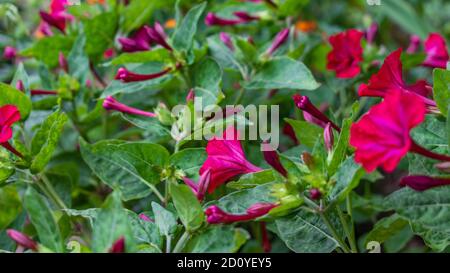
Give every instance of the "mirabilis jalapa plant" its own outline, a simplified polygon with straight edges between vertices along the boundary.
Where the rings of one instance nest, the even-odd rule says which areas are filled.
[[[374,242],[387,252],[448,250],[450,233],[446,220],[450,214],[450,174],[449,136],[450,72],[446,69],[449,57],[446,39],[450,33],[440,27],[445,14],[435,12],[431,23],[424,19],[434,6],[423,1],[417,10],[404,1],[413,13],[402,20],[396,20],[395,13],[404,15],[397,5],[376,14],[353,1],[260,1],[88,0],[75,4],[66,0],[42,0],[33,5],[0,4],[0,13],[10,11],[0,24],[6,38],[1,40],[0,130],[0,251],[5,252],[135,252],[158,253],[196,252],[366,252]],[[246,139],[246,129],[260,126],[238,111],[230,110],[225,105],[279,106],[280,124],[268,124],[269,128],[281,127],[280,145],[274,148],[268,138]]]

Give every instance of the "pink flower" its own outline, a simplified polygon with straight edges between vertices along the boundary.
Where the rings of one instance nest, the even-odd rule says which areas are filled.
[[[388,55],[378,73],[371,76],[368,84],[361,84],[358,91],[359,96],[382,97],[391,92],[399,90],[404,92],[417,94],[429,107],[436,107],[435,102],[427,98],[432,89],[425,81],[421,80],[412,85],[407,85],[403,79],[402,70],[402,64],[400,59],[402,51],[401,48]]]
[[[261,19],[257,16],[253,16],[248,14],[248,13],[240,11],[237,11],[233,13],[239,19],[228,19],[222,18],[211,12],[209,12],[205,18],[205,24],[209,26],[216,25],[220,26],[235,25],[245,23],[256,20],[257,20]]]
[[[246,214],[231,214],[224,211],[215,205],[208,207],[205,211],[207,218],[207,222],[211,224],[228,224],[232,223],[252,220],[263,216],[269,212],[274,208],[278,206],[271,203],[256,203],[247,209]]]
[[[436,178],[425,176],[406,176],[401,179],[400,184],[402,186],[407,186],[417,191],[424,191],[434,187],[442,186],[446,185],[450,185],[450,179],[446,178]]]
[[[186,97],[186,103],[190,103],[189,102],[193,103],[195,99],[195,91],[194,89],[190,89]]]
[[[214,137],[207,144],[206,150],[208,157],[199,171],[200,175],[204,174],[209,168],[211,171],[211,181],[208,188],[208,192],[211,193],[219,186],[236,176],[248,173],[261,171],[262,169],[255,166],[246,160],[240,141],[238,140],[239,136],[239,132],[233,127],[228,127],[224,133],[222,138]]]
[[[103,58],[105,59],[109,59],[113,57],[115,54],[114,48],[109,48],[105,50],[103,54]]]
[[[281,30],[276,36],[270,47],[267,51],[268,56],[269,55],[271,55],[284,43],[285,43],[289,36],[289,28],[284,28],[286,29]]]
[[[319,189],[315,188],[313,188],[309,190],[309,194],[311,199],[315,200],[319,200],[322,196],[322,194]]]
[[[328,123],[330,123],[330,126],[339,132],[340,132],[341,129],[316,107],[313,105],[307,96],[302,96],[297,94],[292,97],[294,98],[293,99],[295,104],[299,109],[303,111],[303,114],[306,120],[319,126],[323,128],[325,128]]]
[[[7,105],[0,107],[0,143],[4,143],[10,140],[11,139],[13,134],[11,126],[21,118],[20,113],[17,107],[13,105]]]
[[[198,182],[198,184],[186,177],[182,178],[186,185],[188,185],[196,196],[199,201],[201,201],[204,199],[205,195],[210,183],[211,179],[211,173],[210,169],[207,169],[201,176]]]
[[[448,53],[445,39],[437,33],[431,33],[428,37],[425,42],[425,51],[427,55],[423,65],[434,68],[441,68],[445,69],[449,60],[449,55]]]
[[[116,80],[120,80],[123,82],[129,82],[144,81],[161,77],[171,71],[171,68],[167,68],[160,72],[151,74],[139,74],[128,71],[126,68],[119,68],[117,73],[115,77]]]
[[[281,174],[286,177],[287,177],[287,172],[286,170],[281,163],[277,152],[271,148],[270,144],[266,142],[262,144],[264,148],[263,151],[263,155],[266,162]]]
[[[139,218],[144,221],[147,222],[153,222],[155,221],[143,213],[141,213],[140,215],[139,213]]]
[[[155,22],[154,27],[144,26],[151,40],[156,43],[167,49],[167,50],[171,51],[173,50],[171,46],[167,43],[167,36],[164,31],[164,28],[157,22]]]
[[[378,24],[375,22],[370,25],[370,26],[365,32],[365,38],[369,44],[372,44],[374,42],[376,34],[377,34],[378,30]]]
[[[260,16],[255,16],[251,15],[246,12],[242,11],[237,11],[233,13],[236,17],[240,18],[243,22],[248,22],[261,19],[258,17]]]
[[[420,37],[416,35],[412,35],[410,38],[410,43],[406,51],[408,54],[412,54],[416,53],[420,45],[421,41]]]
[[[450,161],[450,157],[434,153],[425,149],[414,142],[410,136],[410,130],[417,126],[424,120],[425,112],[425,105],[419,97],[413,94],[399,91],[394,91],[389,93],[381,103],[372,107],[358,122],[353,124],[351,128],[350,139],[350,144],[356,148],[355,157],[355,161],[362,164],[365,169],[369,172],[375,170],[378,166],[382,166],[385,171],[392,172],[396,167],[402,158],[409,152],[416,153],[434,159],[444,161]]]
[[[231,38],[228,34],[224,32],[220,32],[219,37],[222,42],[232,51],[234,51],[234,48],[233,43]]]
[[[51,34],[51,30],[48,30],[49,26],[52,26],[58,29],[65,34],[66,22],[74,19],[73,16],[66,12],[66,7],[70,3],[66,0],[52,0],[50,7],[50,12],[40,11],[39,13],[42,20],[43,21],[38,29],[44,34]]]
[[[125,251],[125,239],[122,235],[118,240],[115,241],[109,250],[109,253],[124,253]]]
[[[104,100],[103,105],[103,107],[108,110],[113,110],[128,114],[144,116],[149,117],[156,117],[157,115],[153,113],[134,108],[126,105],[119,102],[111,96],[109,96]]]
[[[150,44],[152,40],[149,35],[147,29],[144,27],[142,27],[136,31],[132,36],[128,38],[122,37],[118,39],[118,40],[122,47],[122,51],[126,52],[130,52],[145,51],[152,49],[151,48]]]
[[[8,229],[6,232],[8,236],[9,237],[15,242],[19,245],[27,249],[32,249],[30,250],[37,251],[38,249],[38,244],[34,241],[28,236],[16,230],[12,229]]]
[[[9,60],[10,60],[14,59],[17,55],[17,49],[11,46],[7,46],[4,48],[4,52],[3,55],[4,59]]]
[[[335,71],[338,78],[353,78],[359,74],[361,70],[360,68],[360,64],[363,60],[363,50],[361,44],[361,40],[365,33],[355,29],[351,29],[344,32],[339,33],[330,37],[329,41],[333,48],[331,52],[327,55],[327,69]]]
[[[331,125],[332,124],[328,123],[327,124],[324,129],[324,140],[325,146],[328,152],[331,152],[333,149],[334,141],[334,137]]]

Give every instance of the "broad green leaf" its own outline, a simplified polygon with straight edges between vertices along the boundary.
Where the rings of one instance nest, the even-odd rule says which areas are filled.
[[[9,152],[4,149],[0,149],[0,186],[11,176],[15,173],[15,169],[14,164],[10,161],[9,156]]]
[[[21,211],[22,207],[21,201],[18,193],[14,185],[9,185],[4,187],[0,187],[0,231],[6,228],[14,221]]]
[[[32,140],[31,152],[34,157],[30,169],[33,173],[37,173],[43,170],[50,160],[57,146],[64,126],[68,119],[67,115],[64,112],[56,111],[47,117],[44,121],[39,129],[36,133]]]
[[[302,9],[305,6],[311,1],[309,0],[281,0],[278,9],[278,13],[283,16],[297,15]]]
[[[235,57],[233,52],[221,41],[218,35],[207,38],[208,47],[211,52],[211,54],[224,69],[231,69],[240,71],[244,73],[244,65],[239,62]]]
[[[433,74],[433,95],[437,105],[439,109],[444,116],[447,116],[447,112],[450,104],[450,71],[442,69],[434,69]]]
[[[31,187],[28,188],[24,195],[24,206],[28,213],[31,222],[35,228],[37,232],[39,239],[40,243],[51,250],[57,252],[63,252],[64,250],[60,230],[56,222],[52,212],[46,201],[44,197]]]
[[[244,189],[253,188],[260,185],[264,184],[278,181],[282,182],[281,178],[282,179],[279,175],[275,173],[276,171],[271,169],[267,169],[259,172],[249,173],[242,176],[236,181],[234,181],[227,183],[227,187],[239,190]]]
[[[103,54],[107,48],[113,45],[114,39],[118,25],[119,16],[114,12],[106,12],[98,15],[91,19],[87,19],[83,20],[84,30],[86,37],[86,45],[85,49],[88,56],[96,62],[97,62],[103,58]]]
[[[280,237],[291,250],[298,253],[329,253],[338,247],[338,243],[334,238],[326,225],[318,214],[303,210],[299,210],[296,214],[290,215],[276,220],[275,223]],[[337,229],[339,223],[336,217],[331,217],[331,223]]]
[[[344,120],[340,135],[339,136],[336,146],[333,152],[332,158],[328,168],[329,175],[333,175],[337,170],[340,164],[344,161],[347,151],[349,145],[350,133],[350,128],[352,123],[352,119],[350,118]]]
[[[78,36],[70,52],[67,57],[67,59],[69,70],[69,74],[80,82],[85,83],[88,77],[90,69],[89,59],[85,52],[86,41],[86,37],[83,31]]]
[[[22,92],[14,88],[9,85],[0,82],[0,94],[1,92],[0,101],[0,107],[1,107],[8,104],[15,105],[19,110],[21,117],[22,120],[24,120],[29,116],[32,106],[32,104],[30,98],[28,97]]]
[[[445,250],[450,244],[450,230],[444,230],[444,231],[425,228],[419,223],[415,222],[411,222],[411,225],[414,233],[420,236],[424,241],[427,246],[436,251],[441,252]]]
[[[152,202],[152,209],[155,216],[155,222],[159,230],[162,235],[168,236],[174,233],[176,229],[177,225],[177,219],[175,215],[158,204],[159,203]]]
[[[121,24],[121,29],[125,31],[125,32],[129,32],[133,30],[138,28],[146,23],[152,18],[153,12],[165,6],[172,5],[174,1],[170,0],[159,1],[149,0],[132,0],[130,4],[126,6],[122,13],[123,20]]]
[[[204,148],[187,148],[189,149],[184,149],[174,154],[170,157],[170,161],[171,165],[172,165],[178,169],[183,170],[187,176],[192,177],[196,179],[198,175],[199,170],[203,164],[207,157],[206,152]]]
[[[74,42],[74,38],[70,36],[53,35],[55,36],[44,37],[44,38],[38,40],[30,47],[21,52],[21,55],[25,57],[33,57],[43,62],[51,68],[58,66],[58,58],[60,51],[66,56],[70,51]]]
[[[145,139],[151,142],[160,143],[164,143],[172,139],[170,129],[160,123],[157,119],[145,117],[141,117],[133,115],[121,114],[123,118],[131,123],[135,126],[144,130],[143,135]]]
[[[123,209],[120,198],[118,193],[113,192],[105,202],[104,206],[98,214],[94,223],[92,238],[92,251],[99,253],[104,253],[109,251],[114,242],[123,237],[125,238],[125,252],[132,252],[136,249],[135,242],[126,211]]]
[[[163,48],[156,48],[149,51],[145,51],[128,53],[123,53],[111,61],[111,65],[121,65],[131,63],[159,62],[167,63],[167,61],[171,61],[171,57],[170,53],[167,49]]]
[[[17,65],[17,69],[11,82],[11,86],[17,86],[17,84],[19,80],[22,81],[25,91],[23,91],[27,94],[30,94],[30,80],[28,75],[24,67],[24,66],[23,62],[21,62]]]
[[[236,229],[231,226],[212,226],[204,232],[198,235],[193,237],[189,242],[186,248],[187,252],[192,253],[232,253],[237,252],[242,245],[251,237],[248,232],[242,229]]]
[[[258,72],[244,87],[248,89],[290,89],[313,90],[319,88],[319,83],[314,78],[310,70],[302,63],[287,57],[279,57],[271,60],[264,64],[262,68]]]
[[[383,218],[377,222],[371,231],[370,231],[365,240],[365,245],[371,241],[375,241],[379,243],[383,243],[390,238],[395,235],[408,225],[408,221],[402,218],[398,214],[394,214],[390,216]]]
[[[172,196],[174,205],[178,213],[180,219],[187,231],[194,231],[199,228],[200,228],[204,220],[204,215],[203,210],[199,202],[196,197],[192,191],[188,186],[180,184],[171,183],[169,187],[171,195]]]
[[[80,139],[81,154],[84,160],[98,177],[104,182],[114,189],[119,191],[122,195],[122,199],[126,201],[133,199],[142,198],[150,194],[155,185],[159,183],[161,178],[161,170],[168,162],[169,154],[165,148],[157,144],[149,143],[131,143],[115,140],[106,140],[91,145]]]
[[[194,82],[195,90],[196,97],[201,97],[203,101],[202,102],[203,107],[210,105],[214,105],[219,103],[223,96],[220,90],[220,86],[222,79],[222,71],[220,66],[214,59],[210,58],[206,58],[195,66],[192,72],[193,82]]]
[[[331,202],[339,202],[343,201],[346,197],[353,189],[357,187],[361,179],[364,175],[364,171],[362,167],[354,161],[353,156],[346,159],[339,167],[337,171],[331,180],[336,181],[336,183],[333,188],[329,195]]]
[[[300,143],[310,148],[313,148],[317,140],[317,139],[322,138],[323,134],[323,129],[318,126],[305,121],[299,121],[286,118],[285,121],[289,123],[293,128],[296,136]]]
[[[135,240],[140,243],[151,244],[157,247],[158,249],[162,247],[163,241],[158,228],[154,222],[146,221],[140,219],[138,215],[131,211],[127,210],[129,222],[134,235]]]
[[[197,25],[200,18],[206,6],[206,2],[195,6],[188,12],[181,22],[181,23],[177,24],[177,27],[173,35],[172,40],[173,47],[177,50],[187,52],[191,49],[194,39],[194,37],[197,31]]]

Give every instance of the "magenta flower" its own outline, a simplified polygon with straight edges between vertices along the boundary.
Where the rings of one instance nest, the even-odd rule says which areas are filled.
[[[428,107],[436,107],[436,103],[432,100],[426,97],[431,93],[432,89],[425,81],[421,80],[412,85],[407,85],[403,79],[402,70],[402,64],[400,59],[402,51],[401,48],[391,53],[385,60],[384,63],[377,74],[372,75],[368,84],[361,84],[358,91],[359,96],[378,97],[382,97],[391,92],[399,90],[403,92],[413,93],[421,98]]]
[[[276,36],[270,47],[267,51],[268,56],[269,55],[271,55],[284,43],[285,43],[289,36],[289,28],[284,28],[286,29],[281,30]]]
[[[322,194],[319,189],[315,188],[313,188],[309,190],[309,194],[311,199],[314,200],[319,200],[322,196]]]
[[[125,251],[125,239],[122,235],[118,240],[115,241],[109,250],[109,253],[124,253]]]
[[[17,49],[11,46],[6,46],[4,49],[3,55],[4,59],[9,60],[13,60],[17,55]]]
[[[205,195],[210,183],[211,179],[211,171],[212,170],[208,169],[201,175],[199,180],[198,183],[196,183],[188,178],[187,177],[183,177],[183,181],[184,181],[186,185],[188,185],[196,196],[199,201],[201,201],[204,199]]]
[[[151,40],[156,43],[160,45],[170,51],[172,51],[173,50],[171,46],[167,43],[167,35],[166,35],[163,27],[157,22],[155,22],[154,27],[144,26]]]
[[[380,165],[386,172],[392,172],[396,167],[402,158],[409,152],[417,153],[430,158],[443,161],[450,161],[450,157],[434,153],[425,149],[414,142],[410,136],[410,130],[419,125],[424,119],[426,110],[423,101],[416,95],[399,91],[391,91],[381,103],[372,107],[358,122],[353,124],[351,128],[350,139],[350,144],[356,148],[355,157],[355,161],[361,164],[370,173]]]
[[[155,73],[151,74],[139,74],[128,71],[126,68],[119,68],[115,77],[116,80],[119,80],[123,82],[129,82],[144,81],[152,79],[158,78],[165,75],[166,74],[171,71],[171,68],[167,68],[160,72]]]
[[[155,221],[143,213],[141,213],[140,215],[139,213],[139,218],[144,221],[147,222],[153,222]]]
[[[333,149],[334,141],[334,137],[331,125],[332,124],[328,123],[327,124],[324,129],[324,140],[325,146],[328,152],[331,152]]]
[[[6,232],[8,236],[9,237],[20,246],[24,247],[22,248],[30,249],[34,251],[37,251],[38,249],[38,244],[34,241],[28,236],[16,230],[12,229],[8,229]]]
[[[236,17],[240,18],[243,22],[248,22],[258,20],[261,18],[258,16],[254,16],[249,14],[249,13],[242,11],[237,11],[233,13]]]
[[[49,26],[53,26],[65,34],[66,22],[74,19],[73,16],[66,12],[66,7],[70,3],[66,0],[52,0],[50,7],[50,12],[40,11],[39,13],[42,20],[43,21],[40,26],[39,29],[42,33],[51,35],[51,30],[49,30]]]
[[[230,19],[222,18],[211,12],[209,12],[205,18],[205,24],[209,26],[217,25],[220,26],[235,25],[245,23],[252,21],[261,19],[257,16],[253,16],[248,14],[248,13],[240,11],[239,11],[232,13],[239,19]]]
[[[420,45],[421,41],[420,37],[416,35],[412,35],[410,38],[410,43],[406,51],[408,54],[412,54],[416,53]]]
[[[373,22],[365,32],[365,38],[369,44],[372,44],[374,42],[376,35],[378,31],[378,24],[375,22]]]
[[[17,107],[13,105],[5,105],[0,108],[0,145],[14,154],[19,157],[23,157],[21,153],[16,150],[15,148],[10,145],[8,141],[12,138],[13,135],[12,126],[15,122],[19,121],[21,117],[19,111]]]
[[[215,205],[208,207],[205,211],[207,218],[207,222],[211,224],[229,224],[237,222],[247,221],[255,219],[265,215],[271,211],[274,208],[278,206],[276,204],[268,203],[256,203],[247,209],[246,214],[231,214],[224,211]]]
[[[450,185],[450,179],[446,178],[436,178],[425,176],[406,176],[401,179],[400,184],[402,186],[407,186],[417,191],[423,191],[427,190],[431,188],[448,185]]]
[[[107,110],[113,110],[124,113],[128,114],[144,116],[149,117],[156,117],[157,115],[153,113],[134,108],[126,105],[119,102],[111,96],[109,96],[104,100],[103,105],[103,107]]]
[[[449,60],[449,53],[448,53],[445,39],[438,33],[431,33],[426,40],[424,44],[427,56],[423,64],[425,66],[435,68],[440,68],[445,69]]]
[[[151,48],[150,44],[152,40],[146,28],[142,27],[136,31],[132,36],[128,38],[122,37],[118,39],[118,40],[122,47],[122,51],[126,52],[130,52],[145,51],[152,49]]]
[[[260,168],[255,166],[246,160],[240,141],[238,140],[239,136],[239,132],[233,127],[229,127],[223,134],[223,138],[213,137],[207,144],[206,150],[208,157],[199,171],[200,175],[202,175],[209,169],[211,172],[211,180],[208,188],[208,192],[211,193],[219,186],[236,176],[248,173],[257,172],[263,170]]]
[[[326,124],[330,123],[331,127],[340,132],[341,129],[324,114],[318,109],[313,105],[307,96],[302,96],[297,94],[293,96],[293,98],[295,105],[305,113],[312,117],[311,120],[312,121],[323,128],[325,128]]]
[[[285,177],[287,177],[287,173],[288,174],[286,170],[281,163],[279,157],[278,153],[274,150],[272,148],[269,143],[265,142],[261,145],[263,145],[263,154],[265,161],[277,171]]]
[[[331,52],[327,56],[327,69],[335,71],[338,78],[353,78],[357,76],[361,71],[360,64],[363,60],[363,49],[361,45],[361,41],[364,33],[355,29],[351,29],[329,37],[329,41],[333,48]]]
[[[222,42],[232,51],[234,51],[234,48],[233,43],[231,38],[228,34],[224,32],[220,32],[219,37]]]
[[[195,99],[195,91],[194,89],[190,89],[186,97],[186,103],[192,102],[193,103]]]

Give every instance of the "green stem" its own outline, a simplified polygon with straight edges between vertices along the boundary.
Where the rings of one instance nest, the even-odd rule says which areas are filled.
[[[171,237],[172,236],[168,235],[166,237],[166,253],[171,253]]]
[[[180,253],[184,248],[189,240],[191,236],[189,232],[187,231],[185,231],[178,241],[173,250],[173,253]]]
[[[354,253],[357,253],[357,250],[356,245],[352,238],[352,234],[346,219],[342,211],[339,207],[340,206],[336,206],[336,207],[340,220],[345,232],[349,242],[350,242],[351,251]]]
[[[322,219],[330,231],[342,250],[346,253],[350,253],[351,251],[349,248],[338,233],[331,223],[326,213],[320,212],[320,215]]]
[[[351,197],[349,194],[346,199],[347,211],[348,214],[350,218],[351,233],[351,237],[350,242],[354,244],[354,248],[357,250],[356,244],[355,231],[355,227],[353,219],[352,206],[352,202]]]
[[[158,200],[159,198],[161,202],[164,202],[165,200],[164,196],[160,193],[158,189],[152,184],[148,183],[146,183],[152,191],[158,198]]]
[[[57,193],[46,176],[44,174],[42,175],[41,176],[41,181],[43,182],[43,186],[46,188],[49,195],[48,197],[53,200],[56,205],[61,209],[63,210],[67,210],[68,209],[67,207]]]

